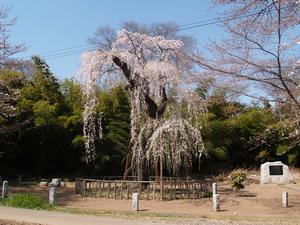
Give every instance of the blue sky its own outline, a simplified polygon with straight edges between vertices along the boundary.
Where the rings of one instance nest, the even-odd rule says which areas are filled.
[[[210,10],[211,6],[210,0],[146,0],[42,0],[1,0],[1,4],[12,7],[10,11],[10,16],[18,18],[16,25],[11,29],[11,39],[13,43],[17,43],[24,42],[28,48],[26,52],[18,55],[20,57],[29,57],[34,54],[38,54],[55,50],[84,45],[87,44],[87,38],[95,31],[98,26],[105,25],[110,25],[118,29],[123,21],[134,20],[141,23],[174,22],[180,25],[214,18],[213,10]],[[47,61],[51,69],[59,79],[70,78],[74,75],[79,66],[80,53],[69,56],[57,58]],[[217,38],[221,32],[213,25],[190,30],[182,31],[182,33],[192,35],[197,38],[200,46],[204,44],[207,40]]]

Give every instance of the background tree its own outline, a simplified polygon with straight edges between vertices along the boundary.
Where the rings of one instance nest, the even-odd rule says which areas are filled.
[[[20,44],[15,45],[10,43],[10,32],[9,28],[15,24],[16,18],[10,19],[8,15],[9,9],[2,5],[0,5],[0,131],[3,136],[3,133],[11,132],[21,127],[27,121],[23,121],[23,123],[16,123],[15,119],[14,119],[17,114],[16,107],[16,102],[19,96],[19,90],[22,86],[24,80],[24,76],[22,73],[14,72],[11,63],[14,55],[24,50],[24,45]]]
[[[297,68],[297,62],[299,58],[297,51],[297,44],[299,40],[300,4],[296,1],[275,0],[259,1],[254,0],[238,1],[214,0],[213,2],[217,8],[222,10],[220,19],[216,18],[222,23],[222,28],[227,34],[224,39],[211,43],[208,47],[211,54],[206,57],[195,57],[195,59],[201,67],[217,77],[224,76],[228,79],[233,79],[234,83],[233,91],[240,82],[244,87],[249,84],[255,84],[256,89],[262,89],[261,95],[249,94],[249,90],[241,92],[243,94],[267,101],[274,102],[279,105],[289,105],[291,110],[288,116],[297,118],[300,107],[299,98],[299,71]]]
[[[286,154],[298,147],[300,142],[299,129],[299,111],[300,107],[299,96],[299,53],[300,9],[298,1],[273,0],[261,1],[251,0],[241,1],[214,0],[213,2],[217,9],[220,9],[222,17],[217,18],[222,24],[222,28],[227,34],[224,38],[219,41],[212,42],[207,46],[210,53],[205,56],[193,55],[193,60],[197,62],[200,67],[204,69],[203,73],[215,78],[217,84],[223,85],[229,91],[257,99],[264,103],[269,102],[274,106],[279,120],[283,120],[288,128],[284,128],[279,124],[275,126],[267,127],[263,135],[257,136],[256,146],[258,147],[258,143],[265,143],[267,139],[272,140],[270,130],[277,128],[275,133],[279,133],[283,130],[289,130],[289,144],[285,152]],[[261,141],[258,140],[260,136]]]
[[[72,141],[76,135],[81,134],[82,123],[81,122],[81,117],[77,117],[73,116],[72,108],[66,102],[58,81],[53,75],[45,61],[37,57],[33,57],[34,71],[32,77],[27,79],[25,86],[21,90],[21,97],[18,101],[18,109],[20,112],[20,118],[32,121],[31,126],[19,133],[17,146],[17,156],[18,168],[21,168],[31,174],[39,175],[48,174],[54,174],[58,171],[64,171],[64,173],[69,173],[74,170],[73,166],[80,166],[80,155],[75,148],[72,148]],[[69,98],[75,98],[70,96],[69,92]],[[31,164],[26,163],[31,161]],[[64,90],[70,90],[66,88]]]
[[[9,8],[6,7],[2,5],[0,5],[0,70],[1,70],[5,67],[9,66],[9,64],[12,59],[12,57],[16,54],[25,50],[24,44],[12,44],[9,39],[10,39],[10,27],[11,27],[15,24],[16,20],[16,18],[14,18],[10,19],[8,15]]]

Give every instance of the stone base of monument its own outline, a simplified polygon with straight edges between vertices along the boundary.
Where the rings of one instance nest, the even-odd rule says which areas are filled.
[[[48,186],[48,182],[46,181],[41,181],[40,184],[41,187],[45,187]]]
[[[61,179],[59,178],[53,178],[51,182],[49,184],[50,187],[60,187],[61,185]]]

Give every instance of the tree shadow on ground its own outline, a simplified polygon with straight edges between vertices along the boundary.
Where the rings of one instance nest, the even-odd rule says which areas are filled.
[[[62,190],[57,193],[57,205],[62,206],[69,205],[67,204],[73,201],[82,197],[82,196],[77,195],[75,194],[75,190],[72,188],[62,188]]]
[[[241,197],[255,197],[258,195],[255,193],[246,192],[242,192],[240,193],[236,193],[236,196]]]

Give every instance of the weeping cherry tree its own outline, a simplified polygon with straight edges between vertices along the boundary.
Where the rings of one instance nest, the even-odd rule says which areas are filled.
[[[192,72],[192,65],[184,58],[184,45],[182,41],[167,39],[161,36],[153,36],[124,30],[119,31],[116,39],[112,44],[111,50],[93,51],[83,53],[82,58],[80,76],[86,98],[84,114],[84,134],[86,138],[86,145],[87,161],[89,162],[95,159],[95,138],[102,133],[101,128],[101,120],[97,123],[94,117],[93,110],[97,103],[97,96],[96,89],[102,81],[116,76],[126,81],[128,85],[131,107],[131,138],[130,142],[131,164],[132,171],[138,174],[138,180],[145,180],[150,167],[156,169],[161,161],[171,173],[176,174],[191,167],[193,160],[201,157],[204,149],[200,128],[200,113],[205,111],[205,102],[199,95],[190,90],[189,77]]]

